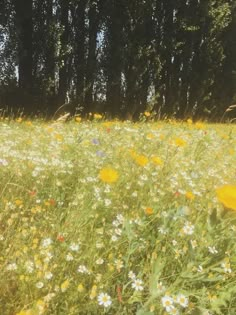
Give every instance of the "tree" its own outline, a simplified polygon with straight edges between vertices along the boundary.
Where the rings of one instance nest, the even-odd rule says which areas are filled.
[[[60,22],[61,32],[59,43],[60,50],[59,55],[59,61],[58,59],[59,64],[59,68],[58,97],[58,107],[64,104],[66,101],[67,94],[69,86],[69,76],[70,66],[69,62],[70,62],[69,56],[70,52],[69,37],[70,30],[69,19],[69,9],[70,1],[68,0],[59,0],[59,17]]]
[[[32,48],[32,35],[33,31],[32,18],[32,0],[25,0],[23,7],[22,2],[15,0],[16,26],[18,43],[17,44],[18,71],[19,79],[19,87],[23,93],[22,97],[22,101],[21,105],[24,106],[29,107],[31,102],[31,98],[30,97],[32,92],[33,80],[32,72],[33,66],[33,61],[32,57],[33,53]]]

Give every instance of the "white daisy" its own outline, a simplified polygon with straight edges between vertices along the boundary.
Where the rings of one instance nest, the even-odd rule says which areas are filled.
[[[109,307],[112,303],[111,298],[107,293],[100,293],[98,297],[98,301],[99,305],[101,305],[105,307]]]
[[[132,288],[134,288],[136,292],[137,291],[142,291],[143,289],[143,285],[142,287],[143,281],[139,279],[135,279],[133,283],[132,284]]]
[[[79,244],[72,243],[70,246],[70,250],[73,251],[78,251],[80,247]]]
[[[172,297],[165,295],[167,296],[162,297],[161,300],[163,306],[167,312],[169,312],[173,306],[173,302],[174,302]]]
[[[180,305],[185,308],[187,307],[189,302],[187,297],[182,294],[179,294],[176,299],[176,302]]]
[[[37,282],[35,286],[39,289],[43,288],[44,287],[44,283],[42,282]]]
[[[42,247],[47,247],[52,244],[52,240],[49,238],[47,238],[43,240],[42,243]]]

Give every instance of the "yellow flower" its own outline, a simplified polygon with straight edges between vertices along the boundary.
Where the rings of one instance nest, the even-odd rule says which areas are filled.
[[[139,165],[143,167],[148,163],[148,158],[146,156],[142,155],[136,155],[135,158],[135,162]]]
[[[64,140],[62,139],[64,139],[62,135],[58,133],[56,133],[55,135],[54,133],[54,138],[58,141],[60,142]]]
[[[146,117],[150,117],[151,113],[147,111],[145,111],[144,114]]]
[[[100,114],[96,114],[96,113],[93,115],[94,119],[102,119],[102,115]]]
[[[192,119],[188,119],[187,122],[190,126],[193,122]]]
[[[24,123],[28,126],[32,126],[33,125],[31,121],[26,121],[26,123]]]
[[[64,292],[67,290],[70,284],[69,280],[65,280],[61,285],[61,291]]]
[[[90,295],[90,299],[94,299],[97,295],[97,286],[95,285],[93,285],[91,291]]]
[[[154,134],[150,133],[148,134],[147,135],[147,139],[149,139],[149,140],[154,138],[155,137]]]
[[[16,315],[33,315],[34,314],[32,310],[30,309],[28,310],[23,310],[17,313]]]
[[[38,309],[39,314],[42,314],[44,312],[46,305],[44,301],[40,299],[36,302],[37,311]]]
[[[159,157],[153,156],[152,158],[152,162],[157,165],[162,165],[163,163],[163,162]]]
[[[205,125],[201,122],[200,121],[195,123],[195,127],[198,129],[204,129],[205,127]]]
[[[194,200],[195,197],[193,193],[191,192],[186,192],[186,195],[185,193],[186,198],[190,200]]]
[[[225,185],[217,189],[216,190],[217,196],[219,201],[227,208],[234,210],[236,210],[236,186],[230,185]]]
[[[75,119],[76,122],[81,122],[82,118],[78,116],[76,116]]]
[[[186,145],[186,141],[184,141],[184,140],[180,138],[176,138],[175,140],[175,144],[178,146],[185,146]]]
[[[82,293],[84,291],[84,287],[82,283],[80,283],[77,288],[78,292]]]
[[[117,171],[113,169],[108,167],[109,168],[104,168],[100,171],[99,176],[102,181],[106,183],[112,183],[117,181],[119,176]]]
[[[19,206],[23,204],[23,201],[19,199],[17,199],[16,201],[15,199],[15,203],[18,207]]]

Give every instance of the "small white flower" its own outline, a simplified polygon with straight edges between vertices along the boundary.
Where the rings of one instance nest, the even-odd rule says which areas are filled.
[[[110,199],[105,199],[104,201],[106,207],[107,205],[107,207],[111,205],[111,203],[112,203]]]
[[[53,296],[54,298],[56,294],[54,293],[50,293],[46,295],[43,299],[46,303],[49,303],[53,298]]]
[[[199,265],[197,270],[199,273],[203,272],[203,267],[200,265]]]
[[[104,261],[102,258],[100,258],[96,260],[96,264],[101,265],[105,262]]]
[[[137,191],[134,191],[131,196],[136,198],[138,195]]]
[[[40,289],[44,287],[44,283],[42,282],[37,282],[36,285],[37,288]]]
[[[80,247],[79,244],[72,243],[69,248],[70,248],[71,251],[75,251],[75,252],[79,250]]]
[[[100,242],[97,242],[96,244],[96,248],[98,248],[99,249],[104,247],[104,243]]]
[[[104,190],[105,193],[110,193],[111,189],[109,185],[107,185]]]
[[[25,263],[25,267],[28,273],[33,273],[34,269],[34,263],[32,261],[28,261]]]
[[[111,297],[106,293],[100,293],[98,297],[98,301],[99,305],[106,307],[108,307],[112,304]]]
[[[7,160],[3,159],[0,159],[0,165],[5,166],[9,165],[8,164]]]
[[[175,240],[172,240],[173,247],[174,246],[175,246],[179,243]]]
[[[190,242],[193,249],[195,249],[197,246],[197,241],[195,240],[191,240]]]
[[[179,294],[176,299],[176,302],[184,308],[185,308],[187,307],[189,302],[187,297],[185,295],[181,294]]]
[[[47,247],[52,244],[52,240],[49,238],[47,238],[43,240],[42,243],[42,247]]]
[[[231,273],[232,271],[231,267],[230,269],[230,263],[228,261],[224,261],[226,262],[221,263],[221,267],[223,268],[225,273]]]
[[[44,278],[48,280],[52,279],[53,275],[51,272],[45,272]]]
[[[182,228],[184,234],[188,235],[192,235],[194,232],[194,227],[190,222],[186,222],[186,223],[183,228],[183,230]]]
[[[134,272],[132,271],[131,270],[128,274],[128,277],[133,280],[137,279],[136,278],[136,276]]]
[[[47,263],[53,258],[53,254],[52,253],[47,251],[45,254],[47,256],[44,258],[44,262]]]
[[[122,224],[124,222],[124,218],[122,214],[118,214],[116,217],[120,224]]]
[[[8,264],[6,268],[6,270],[11,271],[17,270],[17,266],[16,263],[10,263],[12,264]]]
[[[162,297],[161,300],[163,306],[167,312],[169,312],[173,306],[173,298],[169,296],[165,295],[167,296]]]
[[[208,248],[208,249],[211,254],[217,254],[218,252],[215,247],[216,246],[211,247],[210,245]]]
[[[81,265],[80,265],[77,270],[79,273],[85,274],[89,274],[90,273],[86,267],[87,266]]]
[[[139,178],[141,179],[139,180],[147,181],[148,179],[149,178],[145,175],[141,175]]]
[[[115,235],[112,235],[111,239],[114,243],[115,242],[118,240],[118,237]]]
[[[118,259],[116,259],[114,263],[115,263],[116,267],[118,270],[124,267],[124,264],[122,260]]]
[[[122,234],[122,230],[118,228],[116,228],[115,231],[116,235],[120,236]]]
[[[134,279],[134,283],[133,281],[132,286],[133,289],[134,287],[135,291],[142,291],[143,289],[143,285],[142,287],[143,281],[139,279]]]
[[[116,227],[118,227],[120,224],[121,223],[117,220],[115,220],[111,223]]]
[[[73,255],[70,253],[69,252],[66,256],[66,261],[73,261],[74,259]]]
[[[168,230],[163,227],[161,227],[158,229],[159,233],[160,233],[164,235],[166,235],[168,231],[166,231]]]

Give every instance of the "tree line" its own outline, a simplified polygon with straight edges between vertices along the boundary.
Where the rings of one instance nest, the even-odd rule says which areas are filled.
[[[61,107],[67,107],[72,113],[79,112],[83,115],[93,112],[107,113],[110,117],[136,118],[146,110],[153,111],[159,117],[175,117],[181,119],[188,117],[219,119],[228,107],[236,102],[236,2],[232,0],[76,0],[0,0],[0,108],[13,110],[24,109],[25,113],[43,113],[51,116]]]

